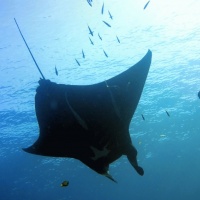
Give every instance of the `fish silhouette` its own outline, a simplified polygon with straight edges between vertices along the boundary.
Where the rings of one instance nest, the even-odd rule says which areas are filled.
[[[56,66],[55,67],[55,72],[58,77],[58,72]]]
[[[150,0],[145,4],[145,5],[143,9],[145,10],[150,2]]]
[[[105,21],[103,21],[105,25],[106,24],[109,28],[110,27],[112,26]]]

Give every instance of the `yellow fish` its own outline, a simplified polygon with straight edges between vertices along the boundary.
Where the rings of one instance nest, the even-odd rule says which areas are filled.
[[[69,181],[64,181],[61,183],[61,187],[65,187],[69,185]]]

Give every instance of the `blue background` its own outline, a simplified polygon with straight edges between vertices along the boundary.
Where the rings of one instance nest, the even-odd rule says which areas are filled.
[[[67,0],[37,0],[33,1],[17,0],[0,0],[0,15],[0,199],[4,200],[43,199],[54,199],[58,200],[71,199],[80,200],[84,199],[91,200],[129,199],[142,200],[150,199],[155,200],[189,200],[198,200],[200,195],[200,100],[197,95],[200,88],[200,0],[151,0],[145,11],[143,8],[147,0],[128,0],[124,1],[104,0],[104,15],[101,14],[103,0],[93,0],[92,7],[84,0],[71,1]],[[152,63],[143,93],[136,111],[130,125],[130,132],[132,140],[138,151],[138,161],[145,171],[145,175],[141,178],[131,166],[126,157],[122,157],[110,165],[110,173],[118,181],[118,185],[96,173],[77,160],[65,158],[52,158],[33,155],[23,152],[21,148],[30,146],[38,137],[38,126],[34,108],[34,97],[40,76],[26,48],[14,22],[15,17],[45,77],[58,83],[87,85],[103,81],[114,76],[130,67],[140,60],[150,48],[153,53]],[[94,32],[93,40],[94,46],[89,42],[88,24]],[[69,187],[59,187],[64,180],[69,180]],[[101,20],[108,22],[112,27],[107,27]],[[113,20],[109,19],[108,9],[113,16]],[[58,70],[59,76],[55,75],[55,64]],[[120,38],[121,44],[116,41],[116,34]],[[103,49],[108,53],[108,58],[103,54]],[[82,48],[86,57],[82,58]],[[79,61],[81,65],[77,65],[75,58]],[[169,111],[170,117],[166,114],[165,110]],[[98,32],[103,40],[98,39]],[[145,121],[141,118],[142,113],[145,117]]]

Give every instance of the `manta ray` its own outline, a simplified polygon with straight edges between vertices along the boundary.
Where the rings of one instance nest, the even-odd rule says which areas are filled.
[[[145,55],[139,62],[123,72],[114,77],[96,84],[88,85],[72,85],[58,84],[44,78],[39,80],[39,85],[36,90],[35,101],[35,109],[39,127],[39,136],[37,140],[32,146],[22,149],[27,152],[38,155],[57,157],[68,157],[77,159],[99,174],[103,175],[116,182],[109,172],[109,165],[118,159],[123,155],[126,155],[130,163],[139,175],[143,176],[144,170],[138,165],[137,158],[137,151],[132,143],[129,131],[130,122],[136,109],[143,90],[144,85],[147,77],[151,62],[152,54],[150,50]]]
[[[130,163],[141,177],[144,173],[143,168],[138,165],[137,158],[137,151],[132,143],[129,131],[130,122],[136,109],[141,96],[151,63],[152,53],[149,49],[146,54],[139,62],[120,74],[114,77],[99,83],[91,85],[71,85],[59,84],[46,80],[31,51],[23,35],[15,18],[14,19],[15,23],[24,42],[36,66],[42,77],[39,81],[39,86],[36,90],[35,101],[35,109],[39,127],[39,136],[37,140],[32,146],[22,149],[27,152],[38,155],[57,157],[68,157],[77,159],[98,173],[103,175],[115,182],[117,181],[109,174],[109,165],[123,155],[126,155]]]

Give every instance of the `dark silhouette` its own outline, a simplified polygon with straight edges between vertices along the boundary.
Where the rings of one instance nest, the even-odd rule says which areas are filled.
[[[129,126],[133,115],[136,109],[147,77],[151,62],[152,53],[149,50],[142,60],[127,70],[112,78],[96,84],[90,85],[71,85],[57,84],[49,80],[41,79],[39,82],[39,86],[36,91],[35,102],[36,115],[38,121],[40,134],[36,142],[31,146],[23,150],[33,154],[46,156],[61,157],[69,157],[77,159],[81,161],[90,168],[116,182],[113,177],[109,174],[109,165],[123,155],[126,155],[130,163],[139,175],[143,175],[145,171],[137,164],[137,151],[133,145],[131,139],[129,132]]]

